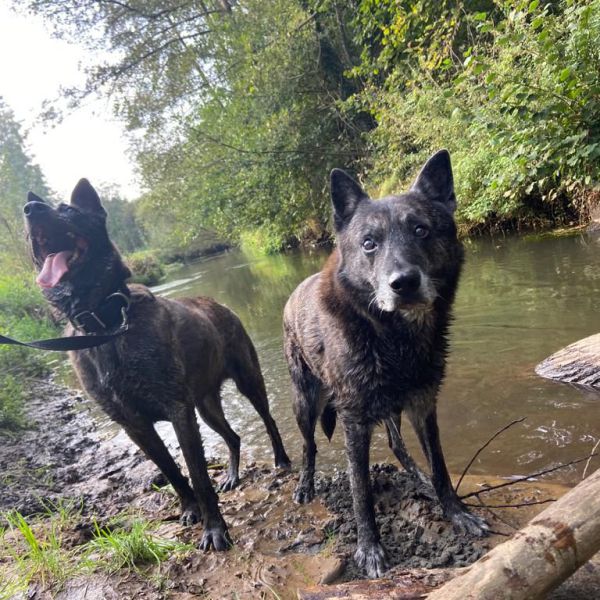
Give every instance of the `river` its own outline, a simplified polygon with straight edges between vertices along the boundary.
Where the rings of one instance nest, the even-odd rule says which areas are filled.
[[[600,393],[541,379],[533,372],[536,364],[563,346],[600,331],[600,238],[583,235],[562,238],[530,239],[511,236],[466,241],[466,262],[456,301],[447,376],[440,394],[438,408],[442,441],[450,472],[460,473],[475,451],[496,431],[516,418],[527,419],[504,433],[483,452],[471,468],[471,473],[507,476],[526,474],[587,455],[600,435]],[[289,377],[282,353],[281,314],[288,296],[301,280],[320,269],[329,252],[318,250],[263,257],[250,257],[237,250],[172,271],[166,282],[152,289],[157,293],[169,297],[209,295],[237,312],[257,347],[274,416],[292,460],[299,466],[303,444],[292,413]],[[223,389],[224,410],[232,426],[242,437],[242,453],[246,460],[271,461],[271,449],[260,418],[230,382]],[[341,433],[337,431],[330,444],[318,428],[318,468],[346,467]],[[376,430],[372,448],[372,461],[392,460],[383,428]],[[208,455],[227,456],[222,440],[202,423],[202,432]],[[422,457],[409,423],[402,426],[408,447],[422,464]],[[555,478],[574,484],[581,477],[582,464],[556,474]],[[173,442],[169,424],[160,424],[161,434]]]

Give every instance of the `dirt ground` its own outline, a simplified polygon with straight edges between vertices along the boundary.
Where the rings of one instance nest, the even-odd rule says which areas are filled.
[[[75,578],[56,588],[38,583],[13,598],[77,600],[82,599],[192,599],[297,598],[298,591],[314,584],[354,580],[363,577],[351,558],[356,533],[347,475],[342,471],[317,480],[318,500],[307,506],[297,506],[290,500],[298,473],[277,472],[263,465],[247,464],[242,466],[242,482],[236,490],[220,494],[221,507],[235,544],[228,553],[205,553],[194,551],[172,557],[160,566],[141,571],[122,570],[109,575],[104,572]],[[0,435],[0,512],[15,509],[27,516],[42,512],[49,501],[72,498],[83,507],[66,540],[73,545],[84,543],[91,537],[93,517],[102,522],[125,512],[139,511],[146,519],[160,523],[156,535],[191,543],[200,538],[201,525],[185,528],[178,524],[178,505],[173,495],[159,488],[162,476],[134,445],[122,438],[109,439],[95,427],[87,401],[74,391],[41,380],[33,385],[28,411],[34,427],[18,436]],[[469,565],[544,508],[543,504],[530,507],[476,511],[488,519],[494,534],[481,541],[456,534],[444,519],[430,487],[415,483],[393,464],[373,465],[372,476],[379,529],[394,569],[457,567]],[[487,504],[511,504],[557,498],[567,490],[562,486],[538,481],[483,495]],[[598,597],[600,590],[600,560],[590,562],[551,597],[557,600]],[[494,478],[467,477],[462,491],[472,491],[497,482]],[[219,461],[211,458],[211,475],[218,479],[224,466]],[[0,556],[0,572],[11,567],[11,556]]]

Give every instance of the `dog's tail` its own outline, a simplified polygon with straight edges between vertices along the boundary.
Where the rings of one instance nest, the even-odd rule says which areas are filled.
[[[336,425],[336,409],[331,401],[327,403],[327,404],[320,418],[321,426],[323,431],[327,437],[330,442],[334,432]]]

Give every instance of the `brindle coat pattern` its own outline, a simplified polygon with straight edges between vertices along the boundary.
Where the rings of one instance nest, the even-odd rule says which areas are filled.
[[[46,254],[72,248],[74,239],[87,241],[86,251],[57,286],[42,290],[49,302],[64,316],[71,318],[83,310],[94,310],[110,293],[124,291],[130,295],[129,328],[126,334],[103,346],[69,353],[72,363],[84,389],[160,469],[173,486],[181,501],[183,524],[191,524],[201,519],[205,528],[199,547],[225,550],[230,544],[227,527],[219,511],[218,500],[208,475],[195,409],[209,426],[223,437],[229,447],[230,461],[228,473],[221,485],[221,489],[232,489],[238,481],[240,439],[225,420],[219,391],[224,380],[232,378],[263,419],[272,443],[277,467],[286,467],[290,464],[275,423],[270,414],[265,388],[256,352],[240,321],[232,311],[207,297],[173,300],[154,296],[145,286],[125,284],[130,273],[108,236],[105,219],[106,214],[95,191],[87,180],[81,180],[74,190],[70,205],[62,204],[54,208],[31,193],[24,210],[34,263],[40,269]],[[191,487],[152,425],[162,420],[171,421],[190,474]],[[69,323],[65,335],[82,334]]]
[[[371,578],[383,575],[387,559],[378,534],[369,479],[369,447],[373,427],[384,420],[393,451],[408,471],[423,477],[404,447],[399,431],[401,413],[405,410],[417,434],[432,471],[432,481],[446,515],[460,529],[479,535],[487,530],[484,521],[467,512],[454,491],[443,458],[436,418],[436,396],[444,375],[451,308],[463,261],[463,249],[458,239],[453,217],[455,203],[449,154],[442,150],[429,160],[409,192],[372,202],[358,184],[342,171],[333,170],[331,183],[337,246],[322,271],[303,281],[290,297],[284,311],[284,345],[293,385],[293,408],[304,439],[303,466],[294,499],[302,504],[313,499],[316,446],[313,433],[319,416],[325,432],[331,438],[337,414],[344,432],[358,537],[355,559]]]

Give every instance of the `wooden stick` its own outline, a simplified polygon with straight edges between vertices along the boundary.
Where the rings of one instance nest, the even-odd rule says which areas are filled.
[[[513,421],[496,432],[484,445],[479,448],[466,466],[461,475],[456,485],[455,490],[457,492],[464,477],[476,459],[483,450],[496,438],[502,433],[514,425],[523,422],[527,417],[523,417]]]
[[[460,499],[462,500],[498,489],[506,487],[532,479],[558,470],[585,461],[598,454],[592,454],[589,456],[558,465],[558,466],[534,473],[527,476],[520,477],[508,482],[489,487],[461,496]]]

